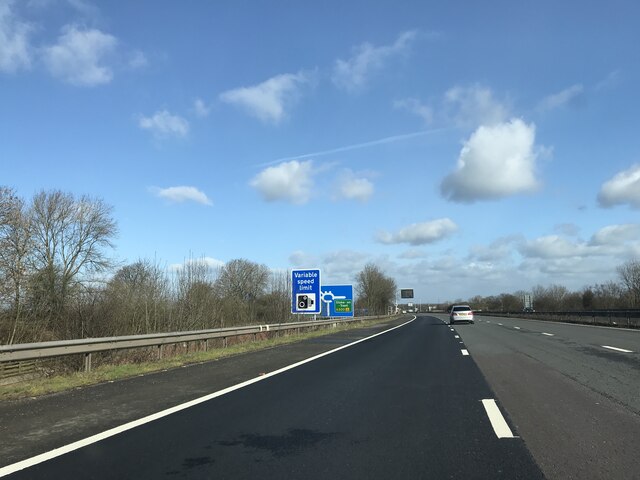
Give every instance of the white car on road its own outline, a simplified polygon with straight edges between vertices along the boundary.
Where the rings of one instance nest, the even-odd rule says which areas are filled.
[[[467,305],[455,305],[450,308],[449,324],[451,325],[457,322],[465,322],[474,323],[474,315],[472,309]]]

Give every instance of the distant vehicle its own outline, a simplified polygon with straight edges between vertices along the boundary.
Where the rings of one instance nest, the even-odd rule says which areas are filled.
[[[408,312],[406,310],[402,310],[402,313],[405,314]]]
[[[525,307],[523,310],[524,313],[532,313],[536,311],[531,307]]]
[[[452,325],[456,322],[468,322],[472,324],[474,323],[474,317],[472,309],[467,305],[455,305],[450,308],[449,324]]]

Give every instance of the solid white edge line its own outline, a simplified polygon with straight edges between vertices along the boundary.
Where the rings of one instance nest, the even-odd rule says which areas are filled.
[[[601,347],[624,353],[633,353],[633,351],[616,347],[604,345],[601,346]]]
[[[0,468],[0,478],[44,462],[124,432],[194,406],[240,389],[313,361],[392,331],[413,322],[417,317],[402,324],[370,336],[314,356],[260,376],[190,401],[124,424],[86,438],[35,456]]]
[[[461,349],[462,355],[464,356],[468,356],[469,354],[468,350],[464,349]]]
[[[495,433],[498,438],[516,438],[507,424],[494,399],[483,399],[482,403]]]

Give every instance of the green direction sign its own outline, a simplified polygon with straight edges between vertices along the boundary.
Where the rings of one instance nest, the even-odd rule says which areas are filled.
[[[341,300],[335,299],[337,300],[334,300],[335,305],[334,306],[334,311],[337,313],[352,313],[353,311],[352,299]]]

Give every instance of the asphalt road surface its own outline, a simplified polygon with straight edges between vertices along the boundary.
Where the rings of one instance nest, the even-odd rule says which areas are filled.
[[[477,316],[475,325],[456,324],[455,328],[546,476],[552,479],[640,479],[640,331],[529,320]],[[437,316],[446,321],[446,315]]]
[[[544,477],[513,421],[474,361],[473,349],[462,342],[467,330],[477,328],[475,335],[491,325],[477,325],[453,330],[436,317],[421,316],[411,323],[276,374],[265,372],[260,381],[250,380],[245,386],[158,418],[13,473],[11,464],[0,471],[10,478],[47,479],[56,478],[131,479],[184,478],[314,478],[535,479]],[[5,416],[29,409],[27,404],[19,402],[4,409]],[[117,382],[108,388],[135,388],[135,384]],[[204,365],[199,380],[219,364]],[[315,343],[330,342],[331,337]],[[323,345],[325,351],[335,345]],[[16,426],[6,430],[16,433]],[[242,363],[242,356],[233,361]],[[211,384],[216,385],[213,373]],[[64,395],[55,398],[64,401]]]

